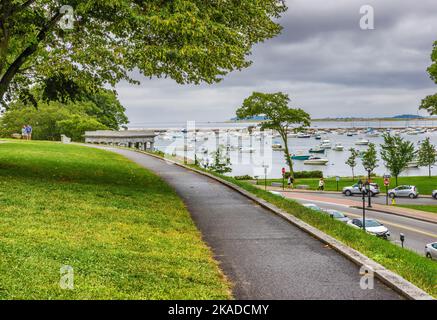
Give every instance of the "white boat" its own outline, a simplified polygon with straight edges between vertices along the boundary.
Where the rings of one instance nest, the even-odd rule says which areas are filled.
[[[360,139],[355,142],[355,145],[366,145],[366,146],[370,143],[369,140],[362,138],[364,139]]]
[[[242,147],[241,149],[240,147],[240,152],[243,153],[253,153],[257,150],[255,148],[247,147]]]
[[[312,157],[309,159],[304,161],[304,164],[307,165],[326,165],[329,161],[329,160],[325,158],[316,157]]]
[[[282,145],[280,144],[273,144],[272,146],[272,150],[277,151],[282,151],[283,149]]]
[[[320,146],[320,148],[325,149],[331,149],[332,145],[331,147],[331,143],[330,140],[323,140]]]
[[[344,150],[344,146],[340,144],[336,144],[333,149],[335,151],[342,151]]]
[[[299,133],[297,136],[297,138],[311,138],[311,135],[306,133]]]
[[[379,132],[375,131],[371,131],[373,132],[369,132],[365,135],[368,137],[378,137],[380,136]]]

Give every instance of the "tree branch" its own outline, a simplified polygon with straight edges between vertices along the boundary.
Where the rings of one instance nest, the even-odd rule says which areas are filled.
[[[1,101],[8,88],[10,83],[21,67],[32,54],[38,49],[38,45],[45,39],[48,33],[59,21],[62,17],[64,15],[59,12],[53,16],[39,32],[37,36],[36,41],[25,48],[22,52],[14,61],[9,67],[2,77],[0,81],[0,101]]]

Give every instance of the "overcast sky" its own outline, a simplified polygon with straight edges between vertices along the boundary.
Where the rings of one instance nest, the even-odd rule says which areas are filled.
[[[202,121],[216,121],[227,120],[235,115],[235,110],[252,91],[273,92],[280,91],[287,92],[292,98],[292,106],[301,107],[314,117],[383,116],[407,113],[416,114],[422,98],[437,91],[437,86],[430,80],[426,70],[431,63],[430,56],[433,43],[437,38],[437,0],[363,0],[288,0],[289,11],[279,20],[284,29],[280,36],[255,46],[251,58],[254,63],[250,68],[228,75],[221,83],[213,85],[178,85],[172,80],[151,79],[142,78],[140,87],[121,82],[117,87],[119,97],[126,108],[132,126],[152,122],[183,121],[191,120]],[[370,4],[375,9],[375,30],[361,30],[360,25],[360,6]]]

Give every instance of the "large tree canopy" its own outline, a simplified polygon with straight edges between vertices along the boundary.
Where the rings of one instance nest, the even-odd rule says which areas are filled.
[[[437,115],[437,94],[433,95],[431,95],[426,97],[422,102],[420,109],[426,110],[432,115]],[[432,65],[428,68],[428,72],[430,76],[430,77],[437,85],[437,40],[434,44],[433,50],[431,55]]]
[[[2,0],[0,7],[0,98],[11,100],[18,91],[35,83],[42,82],[59,74],[66,75],[89,86],[100,88],[105,85],[114,85],[122,79],[135,82],[128,74],[135,69],[146,76],[171,77],[179,83],[216,82],[229,72],[250,66],[248,58],[252,45],[279,34],[281,28],[275,21],[286,8],[283,0],[137,0],[89,0],[85,1],[71,0],[67,2],[51,0]],[[60,9],[66,3],[74,8],[74,24],[72,30],[65,30],[58,24],[65,16]]]

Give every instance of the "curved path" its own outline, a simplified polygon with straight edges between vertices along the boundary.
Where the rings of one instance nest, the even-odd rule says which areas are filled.
[[[374,290],[361,290],[359,270],[356,265],[299,229],[238,193],[212,179],[195,173],[178,166],[168,164],[164,161],[133,151],[111,148],[104,148],[120,154],[157,173],[173,187],[184,201],[205,241],[212,249],[224,272],[234,284],[233,294],[236,299],[400,299],[399,295],[381,283],[376,281]]]

